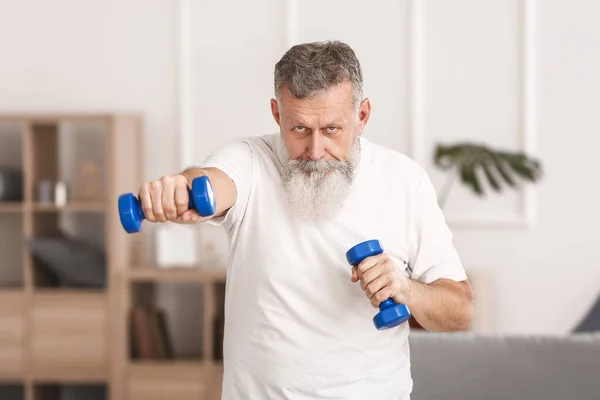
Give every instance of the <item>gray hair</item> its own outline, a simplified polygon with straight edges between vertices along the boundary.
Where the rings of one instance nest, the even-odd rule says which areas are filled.
[[[341,41],[323,41],[295,45],[289,49],[275,66],[274,78],[275,96],[278,102],[280,101],[281,91],[285,84],[293,96],[300,99],[310,98],[328,88],[339,84],[345,81],[350,81],[352,85],[354,106],[358,108],[363,96],[363,80],[361,67],[355,53],[351,47]]]

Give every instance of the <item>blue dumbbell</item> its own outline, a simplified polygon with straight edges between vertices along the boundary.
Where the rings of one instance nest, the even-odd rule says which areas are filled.
[[[207,176],[196,177],[192,182],[192,189],[188,191],[189,195],[189,209],[195,209],[199,215],[204,217],[213,215],[216,211],[216,205],[212,186]],[[118,207],[121,223],[126,232],[131,234],[141,231],[141,226],[142,222],[145,218],[139,199],[136,198],[133,193],[127,193],[120,196],[118,200]]]
[[[380,312],[373,317],[374,326],[379,330],[383,330],[398,326],[408,320],[411,315],[407,306],[403,304],[397,304],[391,298],[386,300],[379,305]],[[369,240],[356,245],[346,252],[346,256],[347,260],[352,266],[356,266],[366,258],[383,253],[383,249],[379,240]]]

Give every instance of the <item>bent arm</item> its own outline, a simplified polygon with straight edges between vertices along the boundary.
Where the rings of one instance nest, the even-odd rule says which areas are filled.
[[[406,304],[415,320],[426,330],[438,332],[448,332],[466,330],[470,324],[473,316],[472,291],[469,282],[465,280],[459,282],[449,279],[440,279],[428,284],[423,283],[410,279],[407,300]]]
[[[208,176],[214,192],[216,207],[216,211],[213,216],[205,217],[201,217],[201,221],[205,221],[222,216],[234,205],[237,197],[237,188],[233,180],[225,173],[219,169],[211,167],[203,168],[192,167],[183,171],[182,174],[187,180],[190,187],[193,180],[197,177],[204,176]]]

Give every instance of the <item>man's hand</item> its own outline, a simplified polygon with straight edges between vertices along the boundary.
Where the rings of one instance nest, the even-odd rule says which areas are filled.
[[[407,305],[412,315],[425,330],[442,332],[466,330],[471,322],[473,313],[472,292],[468,280],[459,282],[449,279],[439,279],[433,282],[426,284],[407,278],[386,253],[382,254],[365,258],[358,266],[352,268],[352,282],[360,282],[361,286],[370,300],[373,307],[377,307],[384,301],[391,298],[397,303],[401,303]]]
[[[183,174],[176,174],[174,175],[166,175],[156,180],[144,183],[140,188],[139,197],[144,215],[149,222],[156,222],[197,223],[202,221],[202,217],[193,209],[188,209],[190,184],[187,179]]]
[[[396,302],[406,304],[408,300],[410,285],[409,279],[405,276],[386,253],[383,253],[378,255],[365,258],[358,266],[352,268],[352,282],[360,281],[361,287],[370,300],[373,307],[376,308],[381,303],[390,298]]]

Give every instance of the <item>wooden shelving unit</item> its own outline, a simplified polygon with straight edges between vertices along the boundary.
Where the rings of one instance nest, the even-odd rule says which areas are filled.
[[[129,270],[128,274],[131,281],[138,282],[150,281],[155,282],[200,282],[209,284],[214,283],[224,282],[226,277],[225,271],[221,269],[213,269],[209,268],[201,269],[191,269],[188,267],[170,267],[167,269],[154,266],[146,266],[144,267],[135,267]]]
[[[104,212],[107,206],[104,202],[100,201],[90,201],[84,202],[78,201],[74,201],[69,204],[64,206],[60,206],[48,204],[40,203],[39,204],[33,203],[30,207],[26,205],[27,211],[44,212]]]
[[[202,312],[193,323],[202,327],[197,350],[190,354],[181,354],[166,358],[144,359],[137,357],[130,357],[125,367],[129,373],[125,383],[126,398],[133,400],[167,400],[173,396],[179,399],[202,399],[219,400],[221,396],[222,365],[219,346],[214,346],[223,340],[218,336],[221,331],[215,325],[222,310],[223,288],[226,276],[222,269],[178,267],[162,268],[150,265],[135,265],[126,271],[126,286],[125,301],[130,302],[126,308],[133,309],[134,304],[147,304],[154,305],[157,291],[162,286],[169,286],[176,291],[185,287],[195,287],[201,289],[199,296],[193,299],[202,305]]]
[[[219,354],[214,345],[220,340],[215,320],[222,310],[220,301],[225,275],[222,270],[176,268],[161,269],[142,260],[139,249],[146,238],[142,235],[126,235],[118,220],[117,199],[121,193],[136,191],[143,180],[143,141],[141,116],[133,114],[98,113],[94,114],[24,114],[0,115],[0,163],[21,170],[23,191],[21,200],[0,202],[0,399],[59,400],[63,391],[74,391],[84,398],[114,400],[219,399],[222,370]],[[199,351],[191,356],[176,353],[168,357],[150,358],[134,357],[131,352],[136,345],[130,317],[137,304],[157,305],[156,290],[165,285],[193,285],[201,287],[203,311],[197,320],[201,325],[201,336],[197,338]],[[32,245],[33,240],[56,237],[60,234],[90,243],[101,249],[104,256],[104,283],[95,287],[55,278]],[[59,204],[39,200],[40,182],[67,182],[67,202]],[[97,183],[80,176],[93,163]],[[84,186],[94,183],[96,191]]]
[[[23,211],[25,205],[21,202],[2,202],[4,203],[0,203],[0,214],[5,213],[17,213]]]

